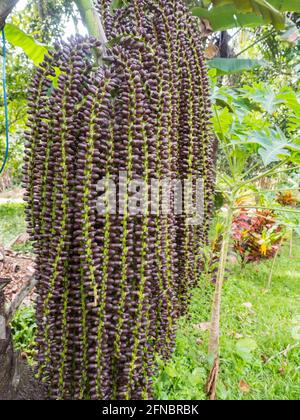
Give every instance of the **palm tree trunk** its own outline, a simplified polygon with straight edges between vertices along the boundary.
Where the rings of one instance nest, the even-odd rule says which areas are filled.
[[[34,377],[34,375],[31,369],[14,351],[10,327],[7,317],[7,313],[5,309],[4,288],[6,284],[0,283],[0,400],[45,400],[46,396],[44,388]]]

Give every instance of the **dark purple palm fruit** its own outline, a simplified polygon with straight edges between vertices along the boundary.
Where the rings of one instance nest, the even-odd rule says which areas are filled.
[[[203,177],[205,182],[205,209],[209,215],[211,205],[212,177],[210,147],[208,83],[200,46],[200,35],[190,18],[183,2],[153,0],[147,1],[132,0],[125,6],[110,13],[110,1],[99,1],[109,40],[118,45],[109,50],[109,67],[93,68],[92,50],[99,46],[95,40],[75,39],[57,46],[57,51],[47,58],[37,73],[31,91],[30,114],[25,178],[28,190],[28,217],[37,252],[39,371],[49,382],[49,395],[55,399],[139,399],[151,397],[156,354],[168,359],[174,346],[176,320],[186,306],[191,287],[196,284],[200,274],[198,253],[207,235],[208,221],[197,227],[186,225],[188,214],[178,217],[173,208],[165,215],[159,207],[152,213],[144,192],[146,204],[141,212],[130,214],[129,209],[131,194],[128,190],[131,181],[142,179],[147,186],[154,177],[160,186],[167,177],[171,181]],[[96,211],[99,181],[107,188],[114,179],[117,183],[121,175],[126,193],[117,200],[118,213],[110,213],[110,197],[104,192],[104,213]]]
[[[172,43],[168,42],[168,50],[172,52],[172,47],[178,51],[173,74],[176,74],[176,68],[181,70],[177,74],[180,86],[179,105],[180,109],[178,113],[179,122],[178,127],[179,132],[178,141],[178,156],[179,172],[181,180],[190,179],[194,181],[199,178],[203,180],[205,189],[204,206],[204,212],[211,206],[211,194],[206,193],[211,190],[211,178],[206,177],[206,173],[211,171],[212,163],[210,159],[211,153],[210,147],[211,139],[209,122],[210,116],[210,104],[206,71],[201,50],[201,40],[200,33],[191,19],[183,2],[160,2],[160,10],[164,10],[164,21],[170,22],[168,27],[175,28],[176,34]],[[193,286],[197,284],[200,277],[199,249],[203,248],[203,242],[207,235],[207,229],[209,225],[210,215],[206,216],[206,221],[198,226],[187,226],[186,221],[191,215],[185,214],[185,218],[178,218],[178,233],[179,277],[181,285],[179,289],[179,294],[182,298],[183,308],[185,308],[189,292]],[[195,197],[196,192],[195,185],[192,191]],[[190,32],[192,32],[193,38],[191,38]],[[166,32],[170,34],[170,30]]]
[[[201,224],[196,227],[196,241],[195,246],[197,278],[199,278],[201,271],[201,256],[203,246],[207,244],[209,227],[212,215],[213,203],[214,177],[214,158],[213,145],[214,141],[212,136],[211,121],[212,114],[207,71],[203,56],[202,50],[201,37],[198,23],[192,16],[188,15],[186,29],[184,32],[186,39],[186,47],[190,53],[190,65],[193,70],[193,77],[196,88],[193,89],[195,93],[194,104],[195,108],[194,115],[194,124],[197,135],[196,136],[196,164],[197,176],[201,178],[203,183],[203,212],[204,218]]]
[[[73,275],[72,258],[73,221],[74,217],[74,175],[76,154],[77,130],[75,117],[78,104],[82,99],[81,89],[92,66],[87,58],[90,54],[91,47],[85,40],[72,40],[70,46],[66,45],[50,59],[46,58],[43,68],[49,65],[52,71],[45,70],[47,76],[55,76],[55,67],[64,72],[68,68],[68,74],[63,73],[59,76],[55,89],[51,88],[51,79],[45,79],[39,69],[36,77],[47,92],[42,98],[43,103],[30,101],[34,109],[37,104],[42,107],[33,114],[30,110],[30,115],[35,115],[35,125],[28,134],[30,141],[28,148],[29,152],[33,149],[33,167],[35,171],[35,177],[31,176],[30,166],[25,166],[25,180],[27,184],[29,199],[33,187],[33,200],[29,200],[27,210],[29,217],[34,223],[34,231],[33,238],[36,242],[37,261],[38,295],[37,315],[39,330],[38,336],[40,371],[42,375],[50,379],[50,394],[52,398],[71,398],[72,340],[72,332],[69,324],[71,301],[71,292],[68,287]]]
[[[162,184],[162,180],[166,178],[172,179],[176,176],[174,170],[174,162],[176,162],[175,150],[170,133],[176,133],[172,128],[172,104],[170,100],[172,96],[170,92],[171,86],[171,72],[169,72],[164,52],[156,41],[156,37],[151,35],[154,31],[154,25],[145,14],[145,8],[149,2],[144,2],[144,7],[138,2],[133,2],[127,7],[119,10],[117,17],[119,22],[113,35],[127,39],[125,47],[129,54],[132,47],[134,52],[140,49],[139,60],[144,68],[141,72],[146,98],[151,111],[154,136],[155,140],[154,145],[156,155],[155,164],[155,174],[154,178]],[[174,330],[175,308],[177,300],[175,292],[176,288],[175,239],[175,222],[173,214],[163,215],[160,207],[155,218],[156,224],[156,268],[153,280],[153,298],[158,304],[158,313],[162,310],[162,315],[157,317],[156,336],[156,347],[165,356],[170,353],[173,346],[174,336]],[[147,68],[151,69],[150,74]]]
[[[93,398],[90,382],[95,379],[97,371],[96,362],[97,346],[101,346],[102,335],[97,330],[100,321],[103,316],[106,290],[108,280],[103,281],[105,229],[107,229],[104,223],[97,225],[98,216],[96,212],[97,192],[98,182],[106,176],[105,168],[107,153],[110,147],[108,130],[110,118],[110,106],[111,92],[114,86],[112,74],[106,71],[87,80],[85,95],[86,99],[78,114],[77,126],[79,130],[80,141],[77,150],[76,171],[74,180],[76,187],[74,206],[74,216],[76,227],[74,234],[74,255],[78,263],[77,280],[80,299],[75,303],[79,305],[75,313],[80,314],[81,325],[78,331],[78,338],[76,344],[75,376],[78,381],[77,399]],[[101,236],[101,240],[97,241],[97,235]]]
[[[112,22],[112,13],[111,15],[112,9],[112,0],[96,0],[94,1],[97,11],[99,12],[102,23],[107,37],[110,38]]]

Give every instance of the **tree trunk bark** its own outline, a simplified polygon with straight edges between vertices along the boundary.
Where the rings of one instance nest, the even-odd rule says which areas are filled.
[[[0,29],[2,29],[5,23],[5,21],[7,17],[11,12],[14,7],[18,2],[18,0],[1,0],[0,7]]]
[[[11,331],[7,321],[7,317],[4,304],[5,301],[3,289],[0,283],[0,400],[46,400],[46,394],[43,385],[38,382],[34,377],[34,374],[30,367],[22,360],[20,358],[18,354],[14,352],[12,340]]]

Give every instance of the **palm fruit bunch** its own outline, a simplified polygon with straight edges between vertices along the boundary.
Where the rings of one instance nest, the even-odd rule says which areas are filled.
[[[102,47],[98,40],[76,36],[68,42],[59,43],[36,71],[29,93],[29,113],[24,173],[26,188],[28,228],[34,242],[36,255],[38,343],[38,373],[48,383],[50,399],[150,399],[152,394],[152,381],[156,357],[169,358],[174,346],[176,321],[186,308],[191,287],[196,285],[201,272],[201,251],[207,238],[211,214],[214,178],[209,86],[201,48],[201,34],[197,24],[189,14],[183,1],[174,0],[133,0],[113,11],[109,0],[99,0],[96,4],[109,40],[103,64],[98,65],[94,57],[101,55]],[[179,216],[174,209],[164,212],[160,203],[153,212],[148,199],[148,190],[142,193],[142,211],[134,214],[130,211],[130,187],[136,178],[148,185],[155,178],[160,192],[165,179],[190,181],[189,195],[194,199],[197,192],[193,181],[196,177],[203,179],[204,217],[199,224],[189,224],[187,209]],[[104,211],[97,211],[100,181],[107,188],[116,179],[125,187],[122,196],[118,195],[116,212],[111,211],[111,200],[106,188],[101,203]],[[174,200],[176,193],[173,189],[170,195]]]

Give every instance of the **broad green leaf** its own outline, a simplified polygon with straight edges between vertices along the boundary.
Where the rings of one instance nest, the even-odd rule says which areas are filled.
[[[282,157],[290,157],[290,151],[300,151],[300,146],[296,140],[292,141],[287,139],[283,132],[278,128],[270,130],[268,128],[261,132],[255,131],[250,134],[249,139],[244,143],[252,143],[257,144],[261,146],[258,152],[262,159],[265,166],[267,166],[272,163],[280,161]]]
[[[258,85],[253,88],[245,88],[245,92],[247,92],[248,98],[252,100],[263,108],[264,111],[271,115],[279,108],[286,103],[286,99],[285,99],[273,90],[265,86],[261,85]]]
[[[245,14],[250,13],[254,13],[257,15],[262,17],[266,24],[272,23],[275,28],[280,29],[284,29],[285,23],[285,19],[282,13],[271,4],[265,0],[212,0],[213,4],[218,7],[219,6],[229,5],[231,4],[236,8],[236,12],[240,12]]]
[[[250,361],[252,358],[252,353],[258,348],[257,344],[255,340],[249,338],[245,338],[238,341],[236,345],[236,351],[239,356],[246,361]]]
[[[300,117],[300,96],[293,90],[291,88],[285,87],[277,96],[278,99],[284,101],[285,105],[293,111],[296,115]]]
[[[214,128],[215,132],[221,135],[225,135],[225,136],[229,133],[234,120],[234,117],[231,111],[226,107],[221,110],[216,110],[216,112],[213,118],[213,120]]]
[[[35,65],[38,66],[44,61],[44,58],[48,51],[47,47],[36,42],[33,37],[28,35],[13,24],[6,24],[5,29],[5,34],[7,39],[13,46],[20,47],[28,57],[28,58],[32,60]]]
[[[298,0],[268,0],[268,4],[269,3],[278,10],[282,12],[300,12],[300,1]]]
[[[165,371],[170,378],[174,378],[177,377],[177,372],[175,368],[172,366],[170,365],[166,367],[165,370]]]
[[[298,0],[289,0],[288,2],[280,0],[272,0],[268,1],[264,0],[212,0],[214,6],[209,10],[202,7],[195,7],[191,9],[194,16],[202,17],[208,19],[214,31],[220,31],[238,27],[254,27],[267,25],[272,23],[275,28],[279,30],[283,30],[285,26],[285,16],[280,12],[291,11],[299,11],[300,8]]]
[[[258,67],[265,66],[266,62],[262,60],[240,59],[236,59],[216,58],[208,61],[208,67],[217,69],[218,74],[232,74],[239,73],[252,70]]]
[[[210,21],[213,31],[220,31],[227,30],[232,28],[247,27],[255,27],[264,25],[264,19],[254,13],[247,14],[237,13],[236,8],[231,4],[219,7],[215,7],[210,10],[205,9],[200,7],[196,7],[192,9],[193,16],[202,17]]]
[[[110,10],[112,13],[116,10],[121,8],[125,6],[127,2],[123,0],[112,0],[110,6]]]
[[[281,158],[289,156],[289,151],[283,148],[282,148],[280,144],[277,144],[276,147],[268,148],[263,148],[259,149],[259,152],[258,152],[261,157],[263,161],[265,166],[267,166],[272,163],[278,162]]]

